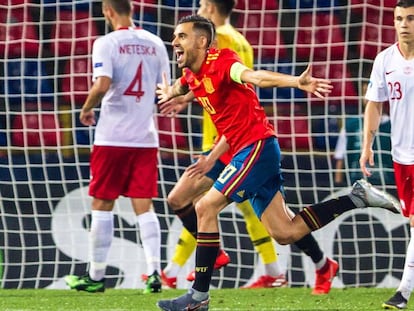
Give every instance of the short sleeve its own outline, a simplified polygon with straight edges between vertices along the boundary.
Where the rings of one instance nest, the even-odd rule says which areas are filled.
[[[112,58],[111,60],[113,48],[114,45],[109,41],[107,37],[101,37],[94,41],[92,53],[93,73],[93,81],[95,81],[98,77],[102,76],[106,76],[112,79],[113,73]]]
[[[384,69],[385,71],[384,63],[384,59],[383,54],[379,54],[375,59],[365,97],[368,100],[378,102],[383,102],[388,100],[387,88],[387,84],[385,78]]]

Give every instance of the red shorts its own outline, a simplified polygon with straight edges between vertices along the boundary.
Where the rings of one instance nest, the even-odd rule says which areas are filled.
[[[158,177],[157,158],[157,148],[114,147],[110,146],[94,146],[91,154],[90,163],[91,180],[89,187],[89,195],[95,198],[106,200],[115,200],[121,195],[131,198],[152,198],[158,195],[157,181]]]
[[[402,211],[404,216],[409,217],[410,215],[414,215],[414,165],[405,165],[394,162],[395,181],[399,198],[401,202],[402,206]]]

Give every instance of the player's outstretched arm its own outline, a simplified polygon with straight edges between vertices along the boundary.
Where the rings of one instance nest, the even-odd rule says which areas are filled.
[[[299,76],[298,83],[298,88],[305,91],[313,94],[318,97],[322,99],[326,97],[331,91],[333,87],[330,80],[326,79],[315,78],[311,76],[311,65],[308,65],[305,71]]]
[[[250,83],[262,88],[271,87],[288,87],[297,88],[313,94],[322,99],[330,93],[332,89],[331,81],[327,79],[321,79],[312,77],[310,73],[311,72],[311,68],[310,64],[300,76],[295,76],[264,70],[257,70],[255,71],[243,66],[244,65],[233,65],[235,68],[233,71],[237,77],[237,71],[240,71],[240,80],[247,83]]]

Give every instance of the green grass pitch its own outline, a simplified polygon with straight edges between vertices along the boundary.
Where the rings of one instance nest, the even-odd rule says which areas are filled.
[[[229,289],[211,290],[210,311],[228,310],[235,311],[249,310],[256,311],[281,310],[365,310],[381,310],[381,303],[386,300],[394,293],[394,289],[362,288],[338,289],[332,289],[329,295],[319,296],[311,296],[311,288],[276,288],[272,289]],[[68,290],[26,289],[19,290],[4,289],[0,291],[0,310],[5,311],[11,310],[56,311],[62,310],[81,311],[99,311],[112,310],[116,311],[127,310],[147,311],[158,310],[156,306],[156,300],[174,298],[182,294],[186,290],[164,290],[160,293],[143,295],[141,290],[108,289],[103,293],[93,294]],[[414,308],[414,304],[410,303],[408,309]]]

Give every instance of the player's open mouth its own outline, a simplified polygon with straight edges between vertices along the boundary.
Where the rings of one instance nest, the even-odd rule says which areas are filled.
[[[183,51],[176,51],[178,50],[175,51],[176,55],[177,61],[181,61],[180,60],[182,57],[184,53]]]

